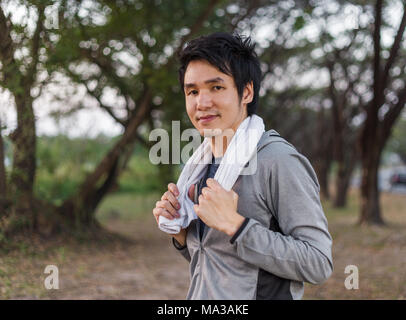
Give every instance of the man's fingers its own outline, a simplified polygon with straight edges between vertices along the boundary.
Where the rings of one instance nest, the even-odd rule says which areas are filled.
[[[216,190],[216,189],[221,187],[221,186],[216,180],[212,178],[208,178],[206,181],[206,183],[208,187],[213,189]]]
[[[194,202],[194,197],[195,187],[197,187],[193,184],[189,189],[188,191],[188,195],[190,199]]]
[[[179,202],[172,192],[168,191],[163,195],[165,196],[163,200],[166,199],[170,202],[175,209],[179,210],[180,208],[180,204]]]
[[[175,218],[170,214],[170,212],[164,209],[162,209],[161,212],[160,216],[161,215],[171,220]]]
[[[157,203],[157,207],[159,207],[167,210],[173,217],[174,218],[178,218],[180,216],[179,214],[168,200],[162,200]]]
[[[159,223],[159,216],[163,216],[171,220],[175,218],[179,218],[180,216],[178,212],[176,211],[180,209],[180,204],[176,198],[179,194],[179,191],[175,183],[168,183],[168,191],[163,194],[160,201],[157,201],[154,209],[153,210],[153,214],[155,218],[157,223]]]
[[[173,183],[169,183],[168,186],[168,190],[172,192],[176,197],[180,194],[177,186],[175,186],[177,185]]]
[[[163,216],[171,220],[174,219],[170,212],[163,208],[159,207],[160,208],[155,208],[154,211],[155,211],[154,215],[156,218],[158,224],[159,222],[159,216]]]
[[[204,187],[202,190],[202,194],[206,200],[210,200],[211,199],[211,195],[212,189],[211,191],[209,187]]]
[[[157,223],[159,223],[159,217],[160,211],[163,209],[155,207],[153,210],[153,214],[155,218]]]
[[[169,201],[165,201],[165,204],[164,205],[166,210],[170,212],[171,215],[175,218],[176,218],[180,217],[179,213],[177,211]]]
[[[237,201],[238,201],[239,197],[237,193],[233,190],[229,190],[232,192],[233,199]]]

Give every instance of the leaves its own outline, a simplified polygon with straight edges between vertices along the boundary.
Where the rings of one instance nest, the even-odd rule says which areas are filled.
[[[305,20],[303,16],[302,15],[298,16],[295,20],[293,28],[295,32],[296,31],[297,31],[301,29],[305,26]]]

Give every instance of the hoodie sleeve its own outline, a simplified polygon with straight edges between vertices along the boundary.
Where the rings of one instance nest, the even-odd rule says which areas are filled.
[[[173,245],[182,256],[189,262],[191,261],[191,258],[187,248],[187,247],[186,243],[183,247],[174,237],[172,237],[172,241]]]
[[[323,211],[319,196],[319,186],[316,175],[308,160],[294,149],[271,156],[269,160],[269,170],[266,175],[266,201],[272,216],[277,218],[281,232],[274,232],[256,220],[247,218],[240,228],[232,238],[230,242],[237,247],[237,254],[242,259],[282,278],[319,284],[327,279],[333,271],[333,266],[331,250],[332,244],[332,239],[328,231],[327,220]]]

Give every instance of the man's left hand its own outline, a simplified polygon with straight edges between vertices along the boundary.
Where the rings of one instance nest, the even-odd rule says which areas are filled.
[[[233,236],[243,222],[245,218],[237,213],[238,198],[238,194],[232,190],[228,191],[223,188],[216,180],[209,178],[206,182],[208,186],[202,189],[202,193],[199,197],[199,204],[194,205],[195,212],[206,225],[223,232],[230,236]]]

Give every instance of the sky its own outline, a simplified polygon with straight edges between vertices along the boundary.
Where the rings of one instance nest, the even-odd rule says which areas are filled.
[[[34,101],[33,107],[36,120],[37,132],[37,136],[48,135],[64,134],[70,137],[75,137],[84,136],[92,138],[100,134],[104,134],[108,136],[114,136],[123,133],[123,127],[112,119],[108,114],[100,109],[92,98],[86,96],[83,89],[72,95],[69,101],[72,105],[77,105],[79,100],[87,107],[75,112],[72,116],[62,117],[59,121],[49,114],[56,110],[64,109],[67,102],[54,101],[52,94],[44,94]],[[8,134],[15,129],[17,120],[13,100],[9,92],[2,90],[0,93],[0,120],[7,125],[4,134]],[[53,88],[50,90],[61,90],[66,89],[66,86],[59,86],[59,88]]]

